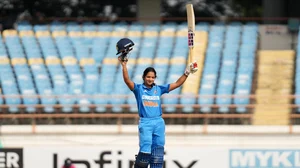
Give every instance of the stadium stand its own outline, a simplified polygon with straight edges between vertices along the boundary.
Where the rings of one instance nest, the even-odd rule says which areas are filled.
[[[197,96],[199,92],[199,89],[201,81],[202,72],[204,59],[205,59],[205,53],[207,45],[208,37],[207,32],[199,31],[197,30],[195,33],[195,40],[194,49],[195,55],[193,59],[195,59],[192,61],[197,61],[198,65],[198,70],[195,74],[190,76],[187,80],[182,87],[182,96],[180,100],[181,105],[182,104],[183,104],[187,105],[182,108],[183,112],[192,112],[194,111],[192,106],[188,106],[195,104],[197,100]]]
[[[180,28],[182,25],[178,25],[178,27],[174,38],[174,46],[173,50],[169,59],[158,61],[157,59],[156,63],[160,62],[165,65],[162,65],[167,68],[169,64],[168,78],[167,77],[165,83],[169,83],[173,82],[178,79],[184,70],[186,66],[186,56],[188,52],[188,49],[186,41],[186,24],[187,23],[183,24],[183,30],[182,28]],[[174,95],[180,95],[181,90],[180,88],[171,92],[167,95],[165,95],[163,99],[163,103],[167,105],[165,109],[166,112],[173,112],[177,109],[175,108],[177,107],[171,106],[179,103],[179,98]],[[167,61],[168,65],[166,65]]]
[[[289,116],[291,109],[289,108],[290,100],[288,97],[277,97],[282,96],[292,93],[293,78],[294,70],[294,60],[295,52],[291,50],[283,51],[279,51],[271,50],[267,51],[263,50],[259,52],[258,75],[258,84],[256,92],[257,97],[255,110],[253,118],[253,124],[256,125],[267,124],[285,125],[289,124]],[[274,105],[275,102],[278,105]]]
[[[26,112],[35,112],[35,104],[45,105],[44,112],[54,113],[56,104],[62,105],[62,112],[68,113],[72,111],[73,105],[79,105],[79,111],[85,113],[90,111],[89,105],[96,105],[95,112],[107,112],[107,105],[111,105],[112,112],[119,113],[126,110],[123,105],[127,104],[130,112],[137,112],[135,99],[122,80],[122,73],[116,57],[115,43],[121,38],[128,37],[135,42],[134,50],[130,55],[128,64],[129,74],[136,83],[142,83],[142,71],[148,66],[152,66],[156,69],[158,76],[156,83],[161,84],[174,82],[183,72],[187,64],[188,49],[187,44],[186,22],[181,23],[167,22],[161,25],[157,24],[143,25],[137,22],[130,24],[124,22],[114,23],[104,22],[97,24],[90,22],[79,23],[71,22],[66,23],[55,21],[48,25],[32,25],[24,23],[17,26],[16,30],[6,30],[2,33],[0,49],[1,85],[3,94],[8,97],[1,99],[0,103],[9,105],[11,112],[18,112],[17,105],[21,103],[27,105]],[[205,22],[196,23],[195,43],[195,59],[198,63],[199,69],[195,75],[191,75],[181,89],[178,89],[163,97],[164,110],[169,113],[174,113],[177,109],[176,104],[183,104],[182,112],[189,113],[199,110],[192,106],[198,103],[201,107],[199,112],[208,113],[212,112],[211,104],[220,105],[218,112],[228,113],[232,104],[238,105],[235,112],[242,113],[248,112],[245,106],[250,103],[249,96],[252,90],[252,83],[257,46],[258,25],[254,23],[247,23],[233,22],[229,24],[218,22],[212,24]],[[233,94],[246,96],[244,97],[220,97]],[[22,94],[21,98],[8,96]],[[218,97],[212,97],[215,93]]]
[[[239,50],[239,58],[237,61],[237,65],[238,67],[236,73],[236,78],[235,83],[234,94],[238,96],[233,100],[234,104],[238,105],[236,112],[241,113],[245,113],[246,111],[245,105],[249,104],[251,102],[250,101],[249,97],[252,91],[253,76],[255,68],[256,53],[257,49],[258,42],[258,24],[251,22],[249,22],[243,26],[242,31],[241,40],[241,44],[238,50]]]
[[[198,104],[202,105],[201,111],[207,113],[207,112],[211,112],[211,107],[204,105],[210,104],[214,104],[214,97],[211,96],[215,94],[216,94],[216,90],[219,71],[223,45],[224,37],[225,26],[222,24],[215,24],[210,27],[209,31],[208,44],[205,57],[204,68],[202,78],[202,82],[200,87],[199,94],[204,97],[202,97],[198,100]]]
[[[300,65],[299,67],[300,63],[300,43],[298,43],[296,49],[296,57],[295,62],[296,60],[295,66],[296,64],[295,71],[295,80],[294,78],[295,86],[295,94],[298,95],[300,94]],[[297,105],[300,105],[300,97],[295,97],[294,103]],[[300,107],[296,108],[296,112],[298,113],[300,112],[300,108],[298,108]],[[298,42],[300,39],[300,33],[298,33]]]
[[[219,95],[231,95],[233,94],[234,82],[236,74],[237,63],[238,57],[238,51],[240,42],[241,30],[241,25],[238,23],[234,22],[226,26],[225,39],[224,44],[224,48],[222,52],[222,57],[220,67],[220,75],[217,84],[216,94]],[[221,105],[230,105],[231,103],[231,97],[222,97],[220,96],[215,99],[216,104]],[[224,112],[228,113],[230,111],[229,110],[228,106],[221,106],[219,110],[219,112]]]

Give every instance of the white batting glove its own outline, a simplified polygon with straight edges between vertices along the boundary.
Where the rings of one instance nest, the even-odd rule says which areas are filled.
[[[189,64],[189,66],[187,66],[187,67],[184,74],[187,76],[191,73],[193,74],[194,73],[198,70],[197,62],[196,61],[194,62]]]

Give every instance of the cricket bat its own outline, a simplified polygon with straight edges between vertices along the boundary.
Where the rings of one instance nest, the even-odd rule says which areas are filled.
[[[187,4],[186,7],[187,14],[188,28],[188,44],[189,50],[188,65],[190,62],[191,64],[193,60],[193,56],[194,52],[193,54],[194,43],[195,27],[195,18],[193,6],[192,4]]]

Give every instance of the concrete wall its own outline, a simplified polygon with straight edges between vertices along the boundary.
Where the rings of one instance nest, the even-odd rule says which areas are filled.
[[[263,0],[263,17],[267,18],[274,17],[285,17],[287,12],[287,3],[283,0]],[[264,24],[277,24],[282,23],[282,21],[270,20],[266,20],[265,19]]]
[[[295,49],[295,48],[297,41],[297,34],[293,34],[289,32],[288,27],[284,25],[261,25],[259,29],[259,49],[266,50],[286,50]]]
[[[140,21],[142,23],[148,23],[159,22],[160,20],[161,4],[160,0],[139,0],[137,1],[138,5],[138,10],[137,15],[138,21]]]
[[[53,134],[57,135],[72,134],[107,134],[113,135],[114,134],[133,134],[137,135],[137,125],[2,125],[1,128],[0,140],[2,135],[18,135],[29,134],[27,135],[36,134],[49,135]],[[291,133],[300,134],[300,126],[295,125],[277,126],[265,126],[243,125],[166,125],[166,133],[171,135],[173,134],[178,135],[182,134],[185,135],[190,134],[194,135],[219,134],[219,133],[226,134],[258,134],[262,133],[275,134],[293,134]]]
[[[32,133],[32,129],[31,126],[23,125],[15,125],[11,126],[5,125],[2,129],[2,133],[0,137],[4,147],[15,147],[38,146],[72,146],[77,147],[81,145],[87,146],[91,145],[95,146],[104,145],[108,147],[113,146],[131,146],[138,147],[138,132],[137,125],[121,125],[123,126],[112,125],[37,125],[35,129],[37,133]],[[300,126],[263,126],[241,125],[167,125],[166,130],[166,141],[168,146],[175,146],[179,147],[188,146],[209,146],[220,147],[226,145],[236,147],[252,147],[256,145],[263,147],[275,145],[275,147],[284,146],[300,146]]]

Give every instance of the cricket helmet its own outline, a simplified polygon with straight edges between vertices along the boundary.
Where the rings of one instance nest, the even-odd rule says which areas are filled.
[[[134,46],[134,45],[133,41],[127,38],[123,38],[119,40],[116,45],[117,53],[116,55],[120,54],[122,52],[127,52],[127,53],[132,50],[132,46]]]

